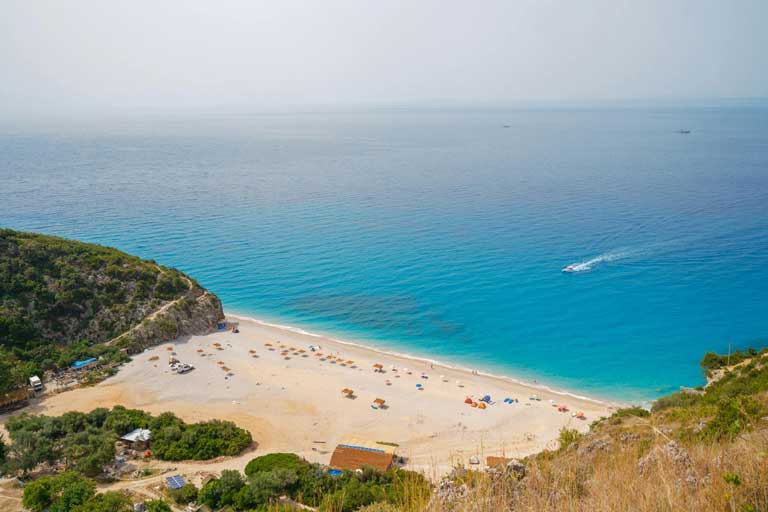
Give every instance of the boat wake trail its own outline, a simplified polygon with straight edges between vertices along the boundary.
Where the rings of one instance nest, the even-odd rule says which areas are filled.
[[[562,271],[571,273],[589,271],[593,269],[593,267],[602,263],[619,260],[628,256],[630,252],[624,251],[618,251],[614,252],[610,252],[602,254],[586,261],[571,264],[565,267]]]

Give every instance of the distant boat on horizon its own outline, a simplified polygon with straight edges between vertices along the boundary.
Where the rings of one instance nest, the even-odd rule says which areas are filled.
[[[678,132],[678,133],[683,134],[690,134],[691,132],[691,130],[681,129]]]

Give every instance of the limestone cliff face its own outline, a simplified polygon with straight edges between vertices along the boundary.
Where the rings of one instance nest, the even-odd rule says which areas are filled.
[[[183,297],[165,306],[156,312],[150,315],[128,332],[114,340],[117,344],[125,344],[130,352],[137,352],[149,346],[175,339],[182,336],[205,334],[215,329],[218,322],[224,319],[224,315],[220,299],[206,290],[194,285]]]

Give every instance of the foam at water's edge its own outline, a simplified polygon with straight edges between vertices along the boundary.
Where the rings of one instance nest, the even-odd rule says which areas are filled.
[[[622,407],[628,404],[615,401],[602,400],[568,391],[554,388],[543,384],[533,383],[510,376],[481,371],[470,368],[450,364],[437,360],[421,356],[398,352],[385,350],[363,344],[340,339],[321,334],[309,332],[301,328],[268,322],[252,317],[239,314],[226,313],[227,317],[251,322],[268,327],[274,328],[301,335],[329,340],[331,342],[363,349],[385,355],[431,364],[448,369],[462,371],[470,373],[476,371],[479,375],[507,381],[533,389],[587,401],[609,407]]]

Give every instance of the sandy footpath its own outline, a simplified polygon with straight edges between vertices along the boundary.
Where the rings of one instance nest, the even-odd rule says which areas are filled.
[[[327,463],[336,442],[349,435],[400,444],[397,453],[407,458],[407,467],[442,473],[449,465],[491,455],[522,456],[553,446],[562,426],[586,431],[591,421],[610,414],[609,404],[563,395],[504,379],[431,364],[235,317],[240,333],[222,332],[179,339],[153,348],[137,356],[113,377],[93,387],[78,389],[50,397],[26,409],[27,412],[57,415],[69,410],[87,410],[119,404],[158,413],[170,410],[186,420],[228,419],[249,430],[258,444],[256,454],[278,451],[293,451],[313,461]],[[180,361],[194,364],[195,370],[179,376],[168,369],[168,359],[173,352]],[[494,403],[483,410],[463,403],[467,395],[477,399],[489,394]],[[388,409],[375,409],[370,406],[375,398],[385,399]],[[355,399],[343,397],[342,388],[354,389]],[[569,412],[559,412],[550,402],[567,405]],[[571,414],[582,410],[588,419],[580,421]],[[374,363],[384,365],[384,374],[373,370]],[[519,400],[511,405],[502,401],[507,397]],[[313,353],[310,345],[322,347]],[[535,394],[541,401],[528,400]]]

